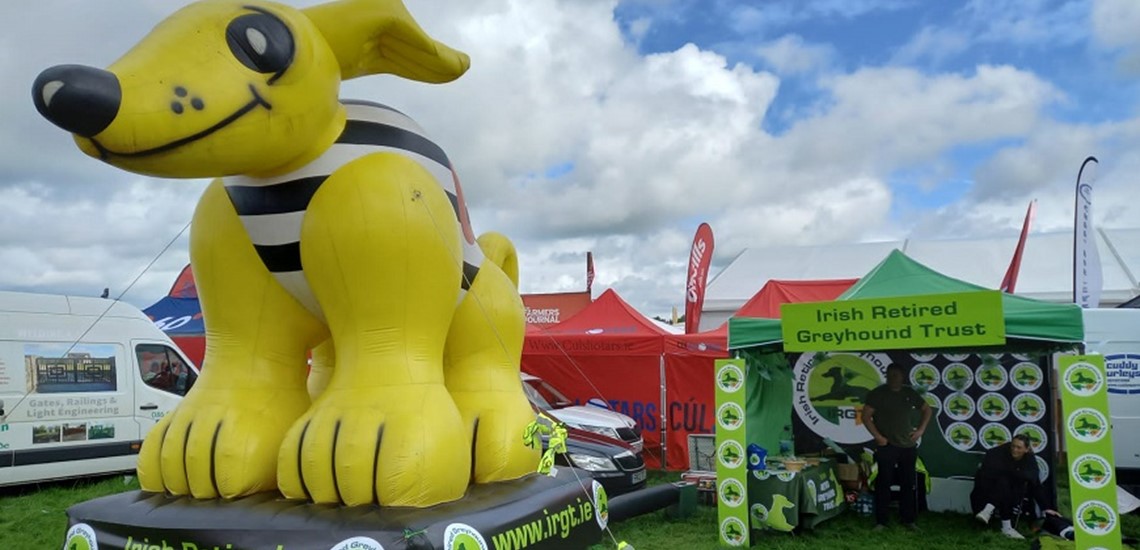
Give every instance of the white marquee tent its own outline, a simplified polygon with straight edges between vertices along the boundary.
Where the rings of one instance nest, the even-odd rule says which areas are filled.
[[[1012,235],[1007,237],[947,240],[907,240],[867,243],[800,247],[790,246],[746,249],[712,279],[707,286],[700,326],[701,331],[717,327],[725,321],[769,280],[807,280],[857,278],[867,273],[893,249],[898,249],[917,261],[943,274],[989,288],[998,288],[1009,265],[1018,237]],[[1072,271],[1073,235],[1071,231],[1031,233],[1027,240],[1015,294],[1049,302],[1072,302]],[[1103,229],[1098,229],[1098,247],[1104,282],[1100,307],[1114,307],[1140,294],[1140,229]]]

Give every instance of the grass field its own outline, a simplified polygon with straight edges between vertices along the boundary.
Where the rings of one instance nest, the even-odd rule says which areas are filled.
[[[1027,550],[1028,542],[1008,539],[999,533],[992,523],[988,530],[968,515],[941,513],[925,513],[919,516],[920,532],[914,533],[895,525],[885,532],[872,533],[873,519],[849,512],[820,525],[815,531],[793,534],[772,533],[752,542],[754,546],[774,550],[826,549],[831,550],[877,550],[883,548],[911,548],[915,550],[958,550],[966,548],[993,550]],[[646,515],[611,526],[613,540],[608,534],[603,544],[596,545],[590,550],[607,550],[616,548],[614,541],[625,541],[639,550],[654,550],[661,549],[710,550],[717,549],[717,518],[715,506],[700,506],[695,515],[684,520],[669,520],[662,511]],[[1122,518],[1122,528],[1125,536],[1140,537],[1140,515],[1133,513]],[[1067,479],[1061,479],[1058,489],[1060,511],[1068,517],[1070,513]],[[650,485],[674,481],[678,478],[677,474],[662,474],[650,473]]]
[[[912,547],[916,550],[933,550],[970,548],[1026,550],[1027,542],[1007,540],[993,528],[985,530],[970,517],[964,515],[926,513],[919,517],[920,532],[915,533],[896,527],[880,533],[871,533],[872,519],[848,513],[819,526],[816,531],[799,534],[770,534],[753,543],[758,547],[776,550],[818,549],[853,550]],[[138,489],[137,480],[120,476],[32,486],[0,493],[0,550],[52,550],[61,548],[67,522],[65,510],[73,504],[101,496]],[[695,514],[683,520],[670,520],[660,511],[610,526],[615,540],[627,542],[639,550],[683,549],[688,550],[717,549],[716,511],[714,507],[700,506]],[[1125,536],[1140,537],[1140,517],[1135,513],[1121,518]],[[679,475],[652,473],[651,484],[675,481]],[[1068,516],[1067,487],[1059,490],[1062,511]],[[612,549],[617,546],[606,536],[604,543],[594,546],[592,550]]]

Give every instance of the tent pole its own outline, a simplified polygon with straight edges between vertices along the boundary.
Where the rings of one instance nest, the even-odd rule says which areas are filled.
[[[660,427],[661,441],[660,445],[661,467],[661,471],[667,471],[667,456],[666,452],[667,448],[666,442],[667,422],[666,380],[665,367],[665,356],[661,354],[659,363],[660,385]]]

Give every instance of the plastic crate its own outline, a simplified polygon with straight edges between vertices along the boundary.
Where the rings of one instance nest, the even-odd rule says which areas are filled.
[[[715,435],[711,434],[688,434],[688,445],[689,470],[693,471],[716,472],[716,450]]]

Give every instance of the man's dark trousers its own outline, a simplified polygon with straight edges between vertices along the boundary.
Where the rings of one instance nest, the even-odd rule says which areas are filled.
[[[905,524],[915,524],[917,512],[916,491],[916,473],[917,447],[903,448],[889,444],[877,448],[875,455],[878,473],[875,483],[875,507],[876,523],[883,525],[888,524],[891,495],[891,486],[897,484],[900,488],[900,510],[901,522]]]

